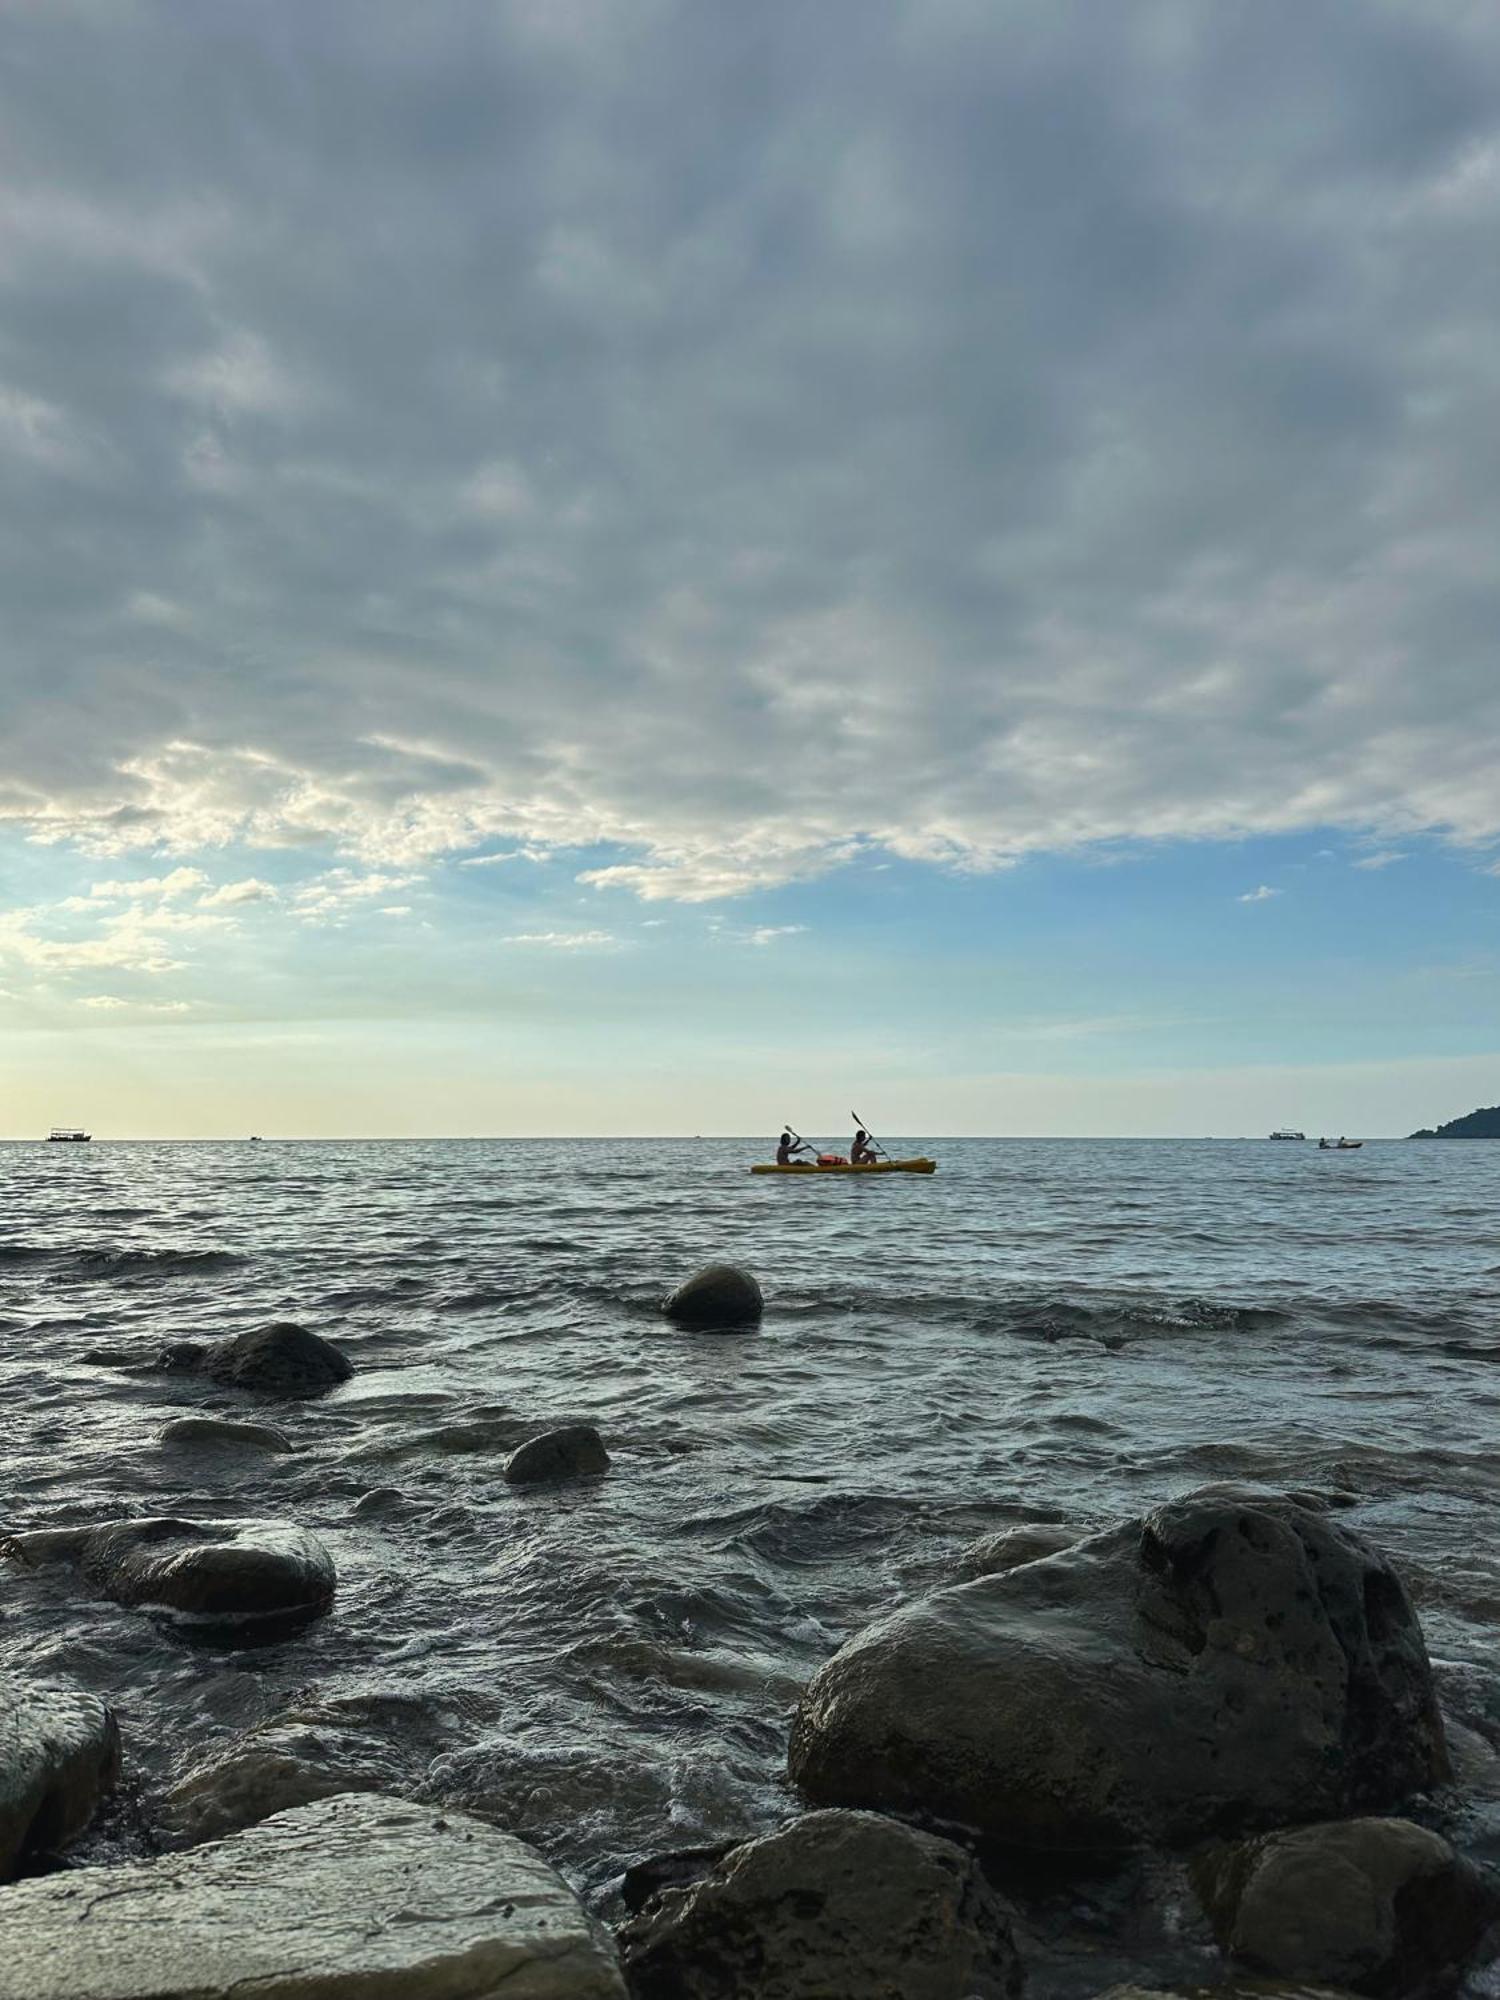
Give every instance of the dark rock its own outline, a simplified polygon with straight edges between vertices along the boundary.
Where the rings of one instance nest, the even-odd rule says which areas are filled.
[[[283,1322],[261,1327],[213,1344],[201,1358],[201,1370],[212,1380],[224,1386],[247,1389],[274,1396],[304,1398],[317,1396],[352,1377],[353,1367],[338,1347],[299,1325]]]
[[[1014,2000],[1024,1982],[1008,1909],[986,1883],[971,1855],[953,1843],[873,1814],[833,1811],[813,1813],[762,1839],[738,1846],[691,1887],[666,1889],[619,1933],[626,1968],[635,2000],[830,2000],[830,1996],[860,1996],[862,2000]]]
[[[923,1597],[856,1636],[813,1679],[792,1728],[791,1777],[813,1800],[920,1813],[973,1826],[997,1841],[1063,1851],[1178,1843],[1390,1804],[1446,1777],[1447,1760],[1424,1642],[1399,1580],[1384,1558],[1326,1514],[1255,1489],[1210,1487],[1052,1557]]]
[[[959,1554],[955,1572],[963,1580],[1004,1573],[1028,1563],[1052,1556],[1076,1545],[1083,1537],[1082,1531],[1059,1524],[1034,1523],[1002,1529],[971,1544]]]
[[[679,1286],[662,1301],[662,1312],[679,1324],[702,1329],[733,1329],[758,1323],[763,1313],[763,1296],[757,1280],[747,1271],[735,1265],[717,1264],[702,1269]]]
[[[279,1815],[226,1840],[154,1861],[98,1868],[16,1885],[0,1897],[0,2000],[249,2000],[357,2000],[495,2000],[626,2000],[617,1955],[607,1934],[545,1860],[522,1842],[467,1815],[370,1795],[344,1795]]]
[[[1243,1981],[1237,1980],[1205,1986],[1144,1987],[1136,1984],[1119,1985],[1098,1996],[1096,2000],[1352,2000],[1346,1990],[1308,1985],[1302,1982],[1267,1981],[1255,1978]]]
[[[621,1881],[620,1895],[626,1910],[632,1915],[639,1914],[667,1889],[681,1889],[698,1882],[743,1842],[730,1840],[704,1846],[677,1850],[649,1857],[626,1868]]]
[[[609,1468],[610,1459],[597,1430],[592,1425],[578,1424],[552,1430],[525,1443],[511,1457],[504,1467],[504,1478],[508,1483],[517,1484],[570,1479],[601,1474]]]
[[[157,1435],[157,1445],[172,1448],[179,1447],[218,1446],[286,1453],[293,1451],[294,1447],[284,1433],[274,1427],[207,1417],[186,1417],[168,1421]]]
[[[28,1684],[11,1675],[0,1676],[0,1880],[8,1880],[29,1855],[56,1852],[82,1831],[118,1775],[120,1755],[119,1733],[112,1711],[91,1694]]]
[[[1401,1818],[1367,1818],[1303,1826],[1215,1849],[1200,1859],[1194,1872],[1202,1901],[1224,1951],[1251,1971],[1337,1984],[1387,2000],[1436,1989],[1453,1980],[1500,1908],[1492,1886],[1440,1836]]]
[[[195,1636],[235,1643],[255,1643],[283,1637],[329,1610],[337,1581],[332,1560],[319,1541],[303,1530],[260,1521],[201,1523],[171,1518],[148,1518],[83,1529],[32,1531],[9,1538],[17,1553],[31,1565],[60,1560],[74,1562],[92,1587],[121,1605],[166,1614]]]

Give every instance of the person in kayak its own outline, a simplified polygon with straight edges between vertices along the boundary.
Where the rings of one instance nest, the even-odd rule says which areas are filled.
[[[850,1154],[850,1164],[856,1166],[876,1163],[877,1155],[869,1141],[868,1136],[863,1129],[858,1129],[855,1134]]]
[[[790,1131],[784,1130],[777,1145],[776,1164],[780,1166],[795,1164],[795,1155],[801,1151],[808,1150],[805,1143],[799,1139],[795,1140]]]

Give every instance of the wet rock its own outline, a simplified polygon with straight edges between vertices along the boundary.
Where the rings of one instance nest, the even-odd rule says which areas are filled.
[[[167,1830],[187,1846],[226,1837],[282,1812],[342,1794],[360,1792],[401,1793],[413,1779],[406,1760],[393,1745],[377,1736],[324,1723],[288,1721],[266,1726],[241,1739],[226,1754],[180,1781],[162,1799],[161,1818]]]
[[[1344,1986],[1389,2000],[1452,1982],[1500,1907],[1493,1887],[1440,1836],[1401,1818],[1367,1818],[1297,1827],[1213,1850],[1199,1861],[1195,1874],[1201,1899],[1224,1951],[1249,1970]]]
[[[579,1478],[601,1474],[609,1469],[610,1459],[597,1430],[592,1425],[578,1424],[552,1430],[525,1443],[511,1456],[504,1468],[504,1478],[510,1485]]]
[[[620,1895],[626,1910],[632,1915],[640,1914],[666,1890],[684,1889],[700,1881],[720,1862],[745,1842],[729,1839],[706,1846],[686,1848],[651,1856],[627,1867],[621,1880]]]
[[[212,1380],[224,1386],[246,1389],[276,1397],[303,1398],[315,1397],[353,1376],[352,1364],[336,1346],[300,1325],[283,1322],[253,1329],[211,1345],[196,1364]]]
[[[28,1684],[15,1676],[0,1676],[0,1880],[8,1880],[29,1854],[55,1852],[82,1831],[118,1775],[120,1750],[118,1729],[111,1709],[85,1692]]]
[[[625,2000],[625,1990],[611,1941],[549,1865],[526,1845],[471,1818],[373,1796],[346,1795],[277,1816],[228,1840],[156,1861],[96,1869],[19,1884],[0,1899],[0,2000],[223,2000],[253,1992],[257,2000],[312,2000],[313,1995],[378,1994],[396,2000],[582,2000]]]
[[[201,1523],[163,1517],[119,1522],[86,1529],[32,1531],[10,1537],[11,1546],[32,1566],[60,1560],[73,1562],[98,1592],[125,1606],[165,1614],[196,1636],[233,1643],[257,1643],[285,1636],[328,1611],[336,1583],[333,1561],[319,1541],[304,1530],[263,1521]]]
[[[963,1580],[1004,1573],[1028,1563],[1046,1558],[1074,1546],[1083,1538],[1080,1530],[1061,1524],[1035,1523],[1005,1528],[974,1542],[961,1552],[956,1562],[956,1573]]]
[[[758,1323],[763,1313],[763,1296],[756,1278],[742,1267],[726,1264],[717,1264],[704,1268],[676,1288],[662,1301],[662,1312],[679,1324],[700,1329],[731,1329]]]
[[[1396,1574],[1382,1556],[1329,1516],[1256,1489],[1210,1487],[1039,1562],[934,1592],[857,1635],[817,1674],[801,1702],[792,1733],[790,1775],[814,1801],[918,1812],[976,1827],[995,1840],[1057,1850],[1120,1849],[1140,1842],[1170,1844],[1390,1804],[1446,1776],[1446,1754],[1423,1637]]]
[[[186,1417],[169,1421],[158,1433],[156,1443],[165,1448],[230,1447],[289,1454],[295,1448],[285,1434],[276,1427],[209,1417]]]
[[[1233,1980],[1208,1986],[1143,1987],[1135,1984],[1119,1985],[1098,1996],[1096,2000],[1352,2000],[1347,1990],[1308,1985],[1301,1982],[1265,1981],[1257,1978],[1246,1981]]]
[[[971,1855],[952,1843],[873,1814],[835,1811],[807,1815],[778,1832],[736,1848],[691,1887],[666,1889],[619,1933],[635,2000],[733,2000],[753,1993],[757,2000],[827,2000],[831,1995],[867,1996],[867,2000],[1012,2000],[1024,1983],[1007,1908],[987,1885]]]

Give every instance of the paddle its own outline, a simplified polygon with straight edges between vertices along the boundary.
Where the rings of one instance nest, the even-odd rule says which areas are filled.
[[[874,1140],[873,1136],[858,1115],[851,1111],[850,1115],[857,1129],[864,1131],[866,1138],[872,1147],[880,1157],[889,1160],[890,1156],[879,1142]]]

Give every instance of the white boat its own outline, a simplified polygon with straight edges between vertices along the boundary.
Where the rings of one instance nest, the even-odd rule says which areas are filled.
[[[81,1128],[53,1127],[48,1134],[49,1142],[80,1143],[91,1141],[92,1134]]]
[[[1269,1136],[1272,1141],[1295,1142],[1305,1142],[1306,1138],[1305,1132],[1289,1128],[1279,1128],[1272,1131]]]

